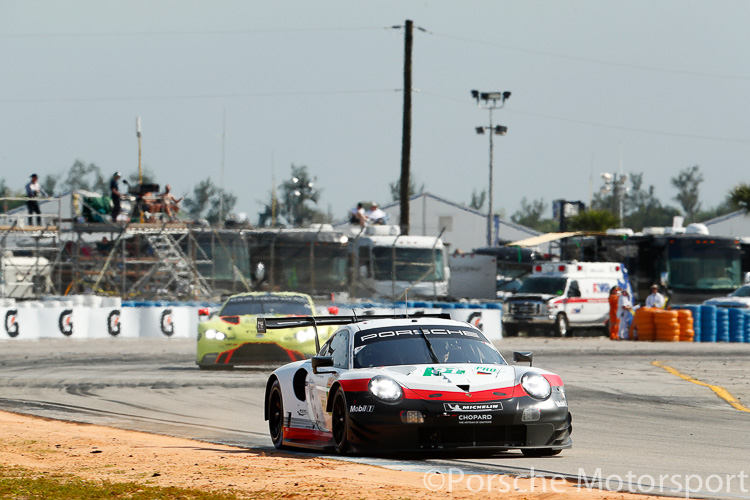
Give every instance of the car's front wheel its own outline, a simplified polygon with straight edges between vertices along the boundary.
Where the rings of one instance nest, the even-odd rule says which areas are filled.
[[[340,389],[335,393],[332,411],[332,432],[336,451],[342,454],[347,452],[349,448],[348,434],[349,422],[349,418],[345,395],[343,390]]]
[[[567,318],[565,314],[559,313],[556,318],[554,327],[555,335],[559,337],[567,337],[569,334],[569,323]]]
[[[559,454],[563,451],[560,449],[542,448],[544,449],[525,449],[521,450],[524,456],[529,457],[541,457],[554,456]]]
[[[268,412],[269,432],[274,446],[278,449],[283,447],[283,401],[281,387],[277,379],[275,380],[269,392],[268,401]]]

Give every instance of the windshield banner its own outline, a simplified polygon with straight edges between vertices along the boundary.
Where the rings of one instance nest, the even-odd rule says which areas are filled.
[[[487,342],[483,334],[476,329],[425,325],[427,326],[412,328],[390,328],[372,329],[359,332],[355,337],[355,347],[361,346],[377,342],[390,340],[407,337],[406,338],[425,335],[426,337],[455,338],[467,338]]]

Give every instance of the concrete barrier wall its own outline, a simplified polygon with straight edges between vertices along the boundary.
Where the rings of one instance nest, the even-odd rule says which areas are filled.
[[[0,329],[0,340],[35,340],[53,338],[85,339],[90,338],[192,338],[196,336],[200,309],[206,307],[216,308],[216,304],[184,303],[145,303],[121,302],[117,299],[97,297],[93,300],[86,295],[63,298],[50,298],[42,301],[0,302],[0,320],[4,321]],[[437,307],[430,303],[428,307],[411,307],[365,304],[339,305],[339,314],[348,315],[353,310],[357,315],[372,314],[415,313],[422,311],[429,313],[448,312],[454,319],[468,322],[481,329],[490,340],[501,339],[501,311],[497,309],[465,308],[460,309]],[[327,307],[321,307],[320,314],[328,315]]]

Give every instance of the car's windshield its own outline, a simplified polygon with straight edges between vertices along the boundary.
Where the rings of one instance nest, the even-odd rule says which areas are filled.
[[[750,297],[750,286],[743,286],[731,293],[731,296],[738,297]]]
[[[354,355],[354,368],[358,368],[420,364],[434,364],[425,336],[428,340],[440,363],[505,364],[504,359],[479,331],[469,327],[422,326],[421,329],[408,324],[405,328],[401,327],[373,329],[360,332],[355,336]]]
[[[312,315],[312,310],[308,302],[304,297],[294,296],[285,297],[279,296],[268,295],[266,296],[248,296],[234,297],[227,300],[219,315],[224,316],[251,315],[302,315],[307,316]]]
[[[526,293],[532,293],[552,295],[563,295],[565,288],[567,279],[559,277],[530,277],[522,284],[517,293],[521,294]]]

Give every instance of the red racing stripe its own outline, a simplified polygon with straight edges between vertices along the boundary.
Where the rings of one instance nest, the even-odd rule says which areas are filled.
[[[329,441],[332,437],[332,433],[330,432],[316,430],[312,429],[293,428],[283,427],[283,435],[284,439],[303,441]]]
[[[501,399],[508,399],[513,397],[526,395],[520,385],[512,387],[498,388],[474,392],[441,391],[440,389],[423,390],[425,389],[412,389],[404,388],[404,399],[415,399],[431,401],[471,402],[488,401],[495,401]],[[434,397],[429,397],[436,394],[440,394],[440,396]],[[502,393],[503,395],[495,393]]]

